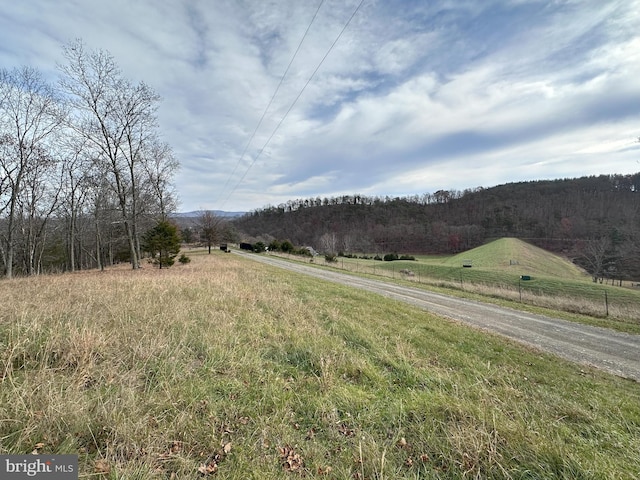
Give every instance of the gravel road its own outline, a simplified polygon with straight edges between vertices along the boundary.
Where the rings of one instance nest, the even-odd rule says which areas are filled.
[[[365,290],[413,305],[438,315],[456,320],[484,330],[490,331],[574,362],[598,368],[619,376],[640,382],[640,335],[634,335],[519,311],[497,306],[440,294],[427,291],[359,277],[339,272],[317,268],[262,255],[234,252],[251,259],[303,274]]]

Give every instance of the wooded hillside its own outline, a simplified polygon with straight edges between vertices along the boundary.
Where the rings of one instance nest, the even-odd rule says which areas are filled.
[[[565,253],[597,277],[626,278],[640,278],[640,173],[632,175],[607,175],[558,180],[525,182],[461,191],[444,191],[408,197],[369,197],[355,194],[338,197],[301,199],[257,210],[234,221],[236,227],[247,240],[288,240],[297,245],[309,245],[322,252],[369,253],[454,253],[473,248],[497,237],[519,237],[549,250]]]

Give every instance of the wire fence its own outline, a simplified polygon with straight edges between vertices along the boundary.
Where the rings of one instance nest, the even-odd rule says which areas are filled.
[[[529,305],[602,318],[606,317],[624,322],[640,324],[640,284],[633,282],[616,282],[616,285],[582,281],[575,281],[558,278],[541,277],[462,267],[458,268],[407,262],[383,262],[371,260],[360,260],[339,258],[333,262],[327,262],[319,256],[312,262],[323,266],[360,274],[379,276],[421,284],[461,290],[466,292],[514,301]]]

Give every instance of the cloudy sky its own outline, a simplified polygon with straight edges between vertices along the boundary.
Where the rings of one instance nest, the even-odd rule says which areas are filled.
[[[640,0],[48,0],[0,0],[0,67],[35,66],[55,82],[64,44],[80,37],[89,48],[109,50],[127,78],[148,83],[164,98],[159,111],[161,131],[182,165],[176,181],[182,211],[205,209],[247,211],[297,198],[351,194],[404,196],[446,189],[488,187],[508,182],[640,171]]]

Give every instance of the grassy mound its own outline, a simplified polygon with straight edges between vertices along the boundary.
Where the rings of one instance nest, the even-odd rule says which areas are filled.
[[[565,258],[515,238],[502,238],[446,259],[443,264],[450,266],[460,266],[468,260],[472,261],[473,267],[481,268],[485,270],[503,271],[511,273],[516,272],[530,272],[530,274],[571,279],[583,279],[587,276],[582,270]]]

